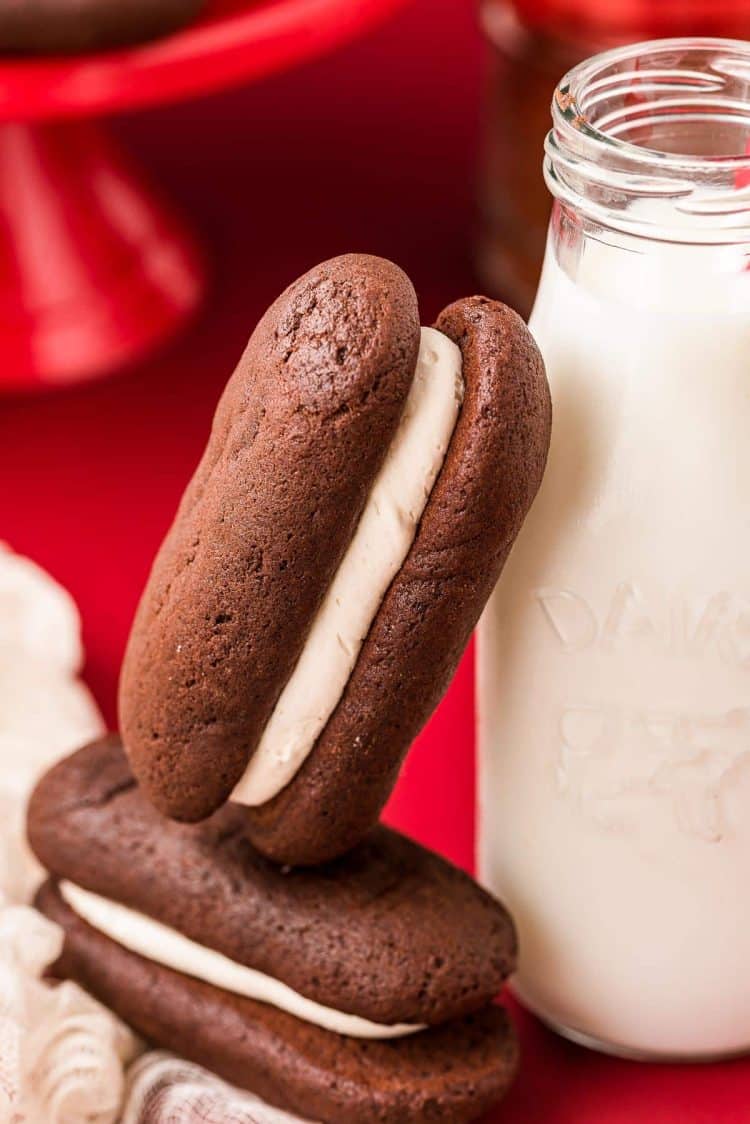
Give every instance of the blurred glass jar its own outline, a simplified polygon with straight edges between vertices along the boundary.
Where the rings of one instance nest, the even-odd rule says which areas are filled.
[[[650,38],[690,35],[750,38],[750,0],[481,0],[481,24],[491,50],[484,113],[484,139],[479,188],[480,226],[476,250],[477,269],[486,288],[517,308],[525,317],[529,314],[539,280],[551,207],[540,171],[540,155],[548,127],[550,102],[558,79],[580,61],[604,49]]]

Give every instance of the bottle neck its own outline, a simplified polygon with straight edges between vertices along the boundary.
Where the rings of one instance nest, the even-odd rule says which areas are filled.
[[[590,232],[598,227],[624,239],[697,245],[742,245],[750,242],[750,43],[729,40],[681,39],[639,44],[598,55],[572,70],[557,87],[552,106],[553,126],[546,140],[544,170],[547,183],[559,205],[556,210],[575,225],[576,217]]]

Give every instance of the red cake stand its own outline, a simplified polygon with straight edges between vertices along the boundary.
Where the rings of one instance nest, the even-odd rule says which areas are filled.
[[[3,60],[0,64],[0,391],[42,389],[100,376],[142,356],[175,332],[197,306],[205,284],[201,259],[191,235],[107,133],[101,118],[113,111],[159,104],[259,78],[320,54],[366,30],[397,7],[401,0],[209,0],[205,18],[170,38],[132,49],[87,56]]]

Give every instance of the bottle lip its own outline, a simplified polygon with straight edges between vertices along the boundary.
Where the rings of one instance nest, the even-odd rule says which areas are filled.
[[[554,196],[605,225],[653,237],[680,240],[730,242],[750,237],[750,41],[700,37],[653,40],[603,52],[579,64],[562,79],[551,102],[553,124],[545,144],[544,176]],[[717,151],[690,152],[690,132],[717,147]],[[661,136],[666,138],[672,150],[650,145]],[[639,200],[652,200],[647,208]]]

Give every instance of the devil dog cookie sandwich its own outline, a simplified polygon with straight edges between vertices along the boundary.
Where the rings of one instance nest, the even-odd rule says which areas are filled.
[[[119,725],[135,776],[159,811],[181,821],[200,821],[230,799],[245,806],[245,832],[259,850],[281,863],[313,865],[343,854],[373,828],[397,778],[405,753],[444,693],[541,481],[549,443],[550,399],[541,357],[523,321],[503,305],[477,296],[454,303],[439,316],[434,328],[421,328],[414,289],[405,274],[389,261],[348,254],[319,265],[292,285],[262,317],[220,402],[206,451],[155,561],[129,640],[120,682]]]
[[[30,845],[52,876],[38,893],[36,907],[65,929],[65,947],[53,973],[75,979],[149,1040],[173,1050],[287,1110],[327,1124],[415,1124],[426,1120],[456,1123],[473,1119],[503,1095],[517,1068],[517,1045],[507,1014],[492,1002],[516,961],[515,927],[503,907],[455,867],[399,834],[381,826],[348,855],[317,869],[283,870],[259,854],[245,836],[242,809],[229,803],[201,824],[187,825],[162,818],[138,789],[117,736],[111,736],[82,749],[52,769],[40,782],[30,802],[28,822]]]
[[[0,51],[54,53],[80,52],[131,45],[171,33],[194,19],[205,4],[205,0],[78,0],[74,3],[65,0],[0,0]]]

